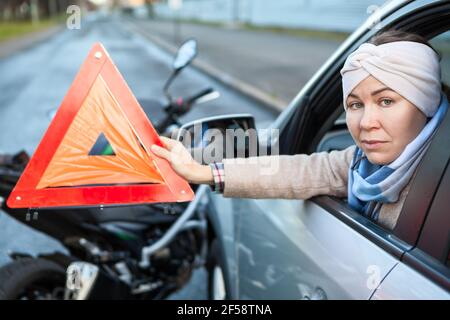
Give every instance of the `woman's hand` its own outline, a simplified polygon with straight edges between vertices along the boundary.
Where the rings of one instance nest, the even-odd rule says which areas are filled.
[[[190,182],[196,184],[213,184],[213,176],[210,167],[207,165],[201,165],[193,159],[189,151],[185,148],[181,142],[161,136],[160,138],[165,148],[156,145],[152,145],[151,150],[158,156],[168,161],[176,173]]]

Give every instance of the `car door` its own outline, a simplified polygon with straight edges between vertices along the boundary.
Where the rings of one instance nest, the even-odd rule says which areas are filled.
[[[450,281],[450,211],[449,207],[450,201],[450,166],[447,160],[445,172],[442,176],[437,192],[433,196],[433,200],[429,210],[416,247],[405,254],[401,262],[388,274],[374,294],[373,299],[387,299],[391,298],[402,299],[449,299]],[[436,36],[430,41],[434,48],[438,50],[441,56],[442,79],[446,84],[450,84],[450,30]],[[443,154],[443,160],[448,159],[450,154],[450,130],[438,143],[440,147],[438,151]],[[434,159],[434,163],[439,162],[438,158]]]
[[[414,249],[406,253],[401,262],[397,264],[382,282],[371,299],[377,300],[384,299],[450,299],[450,249],[450,216],[449,212],[450,186],[450,168],[447,163],[446,173],[444,174],[431,206],[418,243]]]
[[[237,281],[238,297],[244,299],[367,299],[373,295],[383,279],[399,266],[405,253],[411,251],[415,246],[427,209],[403,211],[395,230],[386,230],[353,211],[341,200],[324,196],[310,200],[268,200],[234,199],[231,210],[240,217],[235,219],[237,236],[235,249],[238,271]],[[316,151],[318,145],[328,145],[322,141],[333,128],[341,126],[336,120],[341,112],[341,86],[338,72],[346,55],[379,30],[370,30],[347,48],[340,58],[332,57],[329,70],[321,74],[324,82],[308,94],[312,98],[309,105],[289,112],[292,119],[288,121],[284,143],[293,146],[297,144],[302,147],[291,147],[289,153]],[[404,28],[431,36],[439,32],[432,25],[440,20],[440,15],[448,16],[450,12],[448,4],[418,1],[402,8],[382,21],[386,26],[400,25]],[[430,202],[447,163],[438,165],[424,170],[421,175],[427,178],[427,198]],[[426,161],[434,162],[429,154]]]

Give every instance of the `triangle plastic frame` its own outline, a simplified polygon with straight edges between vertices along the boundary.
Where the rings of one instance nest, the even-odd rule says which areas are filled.
[[[152,144],[162,145],[157,133],[128,86],[106,51],[100,43],[96,43],[88,55],[45,134],[8,199],[6,204],[11,208],[41,208],[64,207],[105,206],[140,204],[159,202],[180,202],[189,201],[194,198],[194,194],[187,181],[177,175],[166,161],[153,155],[150,150]],[[154,162],[165,182],[164,184],[144,184],[122,185],[66,187],[35,189],[39,182],[68,129],[98,76],[102,77],[117,100],[129,122],[150,157]]]

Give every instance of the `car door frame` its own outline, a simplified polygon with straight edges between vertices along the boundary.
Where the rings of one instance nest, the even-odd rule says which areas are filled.
[[[307,83],[293,100],[285,111],[274,121],[271,128],[280,129],[280,154],[310,153],[315,151],[314,146],[318,144],[321,138],[333,125],[335,119],[339,116],[340,110],[328,110],[327,106],[337,106],[342,99],[342,94],[340,88],[339,71],[348,55],[355,50],[361,43],[365,42],[378,31],[369,29],[373,23],[370,19],[348,38],[322,66]],[[405,252],[412,249],[412,245],[400,239],[388,231],[351,210],[340,201],[323,195],[312,200],[333,214],[350,227],[365,236],[370,240],[400,260]],[[424,1],[408,1],[388,4],[385,9],[380,10],[374,19],[387,22],[388,26],[401,26],[409,23],[411,27],[420,22],[415,20],[421,11],[426,12],[430,10],[442,10],[442,4],[450,8],[450,4],[443,4],[435,0],[428,4]],[[239,278],[239,271],[235,270],[231,279],[227,277],[231,282],[232,291],[231,298],[238,298],[237,285],[231,280]],[[218,237],[222,243],[220,222],[215,220],[214,228]],[[308,140],[303,138],[308,130],[314,133],[310,144],[304,143]],[[334,85],[338,87],[338,95],[330,96],[330,92],[336,92]],[[325,109],[327,117],[319,117]],[[292,143],[293,138],[301,143],[296,145]],[[217,212],[212,216],[217,216],[217,220],[222,220]],[[227,261],[236,260],[236,257],[228,257]],[[320,131],[313,127],[319,127],[318,123],[322,123]],[[288,141],[288,145],[283,145],[283,140]],[[293,122],[297,123],[296,127],[289,124]],[[322,105],[318,107],[318,101],[322,101]],[[238,225],[239,220],[233,222]],[[234,240],[239,243],[239,238]],[[230,199],[228,201],[240,201]],[[237,254],[236,249],[233,254]]]
[[[450,233],[449,229],[450,223],[450,213],[448,208],[450,196],[450,159],[447,163],[446,168],[427,215],[425,222],[422,227],[417,246],[404,254],[403,262],[414,269],[446,290],[450,291],[450,265],[448,261],[450,252]],[[450,150],[450,146],[446,145],[447,150]],[[448,133],[450,137],[450,129]]]
[[[442,144],[435,143],[428,151],[421,164],[415,177],[396,226],[393,231],[386,230],[359,214],[351,210],[340,200],[327,196],[316,197],[311,200],[334,215],[340,220],[388,252],[423,274],[439,285],[449,290],[448,281],[445,277],[447,273],[428,257],[416,246],[429,210],[448,162],[448,156],[443,155],[441,151],[446,150]],[[280,137],[295,136],[298,143],[293,147],[292,138],[289,142],[290,147],[286,148],[281,144],[280,150],[282,154],[310,153],[314,152],[319,142],[327,131],[331,128],[341,111],[332,109],[342,101],[340,75],[338,71],[342,66],[345,58],[361,44],[381,30],[368,30],[344,50],[341,50],[341,57],[333,59],[334,67],[330,67],[327,73],[321,75],[321,80],[315,85],[315,89],[311,90],[297,100],[303,104],[290,111],[291,121],[295,121],[298,127],[293,130],[289,125],[290,121],[286,121]],[[386,26],[382,29],[399,28],[406,31],[413,31],[425,36],[429,39],[450,29],[450,3],[435,1],[424,4],[424,0],[409,4],[385,18]],[[425,191],[423,185],[427,186]]]

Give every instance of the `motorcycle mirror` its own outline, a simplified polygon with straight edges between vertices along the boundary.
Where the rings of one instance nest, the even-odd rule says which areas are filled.
[[[195,57],[197,53],[197,42],[195,39],[192,39],[185,41],[179,48],[174,61],[173,63],[173,67],[175,71],[178,71],[182,69],[192,62],[192,61]]]

